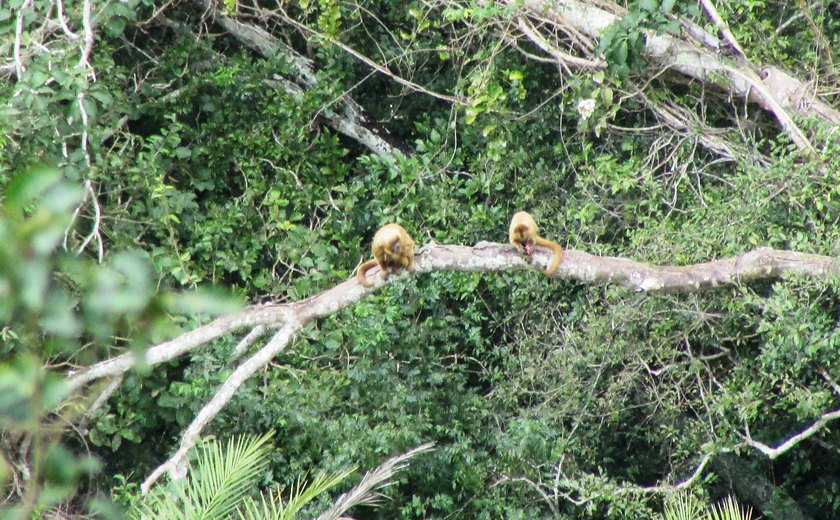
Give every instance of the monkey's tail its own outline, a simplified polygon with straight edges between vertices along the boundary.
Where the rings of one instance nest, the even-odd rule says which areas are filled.
[[[377,265],[377,263],[375,259],[364,262],[358,269],[357,274],[357,281],[362,285],[368,288],[373,287],[374,283],[366,278],[366,272],[373,267]]]
[[[550,276],[554,274],[563,258],[563,251],[562,247],[555,243],[538,236],[539,237],[535,237],[534,244],[537,246],[541,246],[550,249],[553,253],[552,258],[548,266],[543,273]]]

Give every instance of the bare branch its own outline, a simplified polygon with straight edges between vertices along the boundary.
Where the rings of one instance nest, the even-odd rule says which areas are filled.
[[[763,73],[760,79],[758,73],[748,63],[742,63],[738,69],[727,64],[716,54],[690,44],[669,34],[657,35],[649,31],[645,49],[648,57],[687,76],[716,86],[735,95],[748,98],[776,116],[783,128],[800,147],[807,150],[812,148],[796,125],[792,123],[785,110],[792,110],[803,115],[815,116],[834,124],[840,124],[840,113],[811,93],[806,85],[791,76],[786,77],[787,82],[780,89],[765,80],[771,75]],[[557,23],[564,23],[592,38],[599,38],[605,29],[618,20],[618,16],[597,6],[576,0],[558,0],[554,2],[543,0],[525,0],[521,8],[536,18],[547,18]],[[507,4],[513,4],[514,0],[507,0]],[[769,68],[775,73],[779,69]]]
[[[273,357],[287,346],[301,324],[293,320],[288,320],[285,324],[266,345],[236,369],[221,386],[210,401],[205,405],[182,435],[179,448],[167,461],[154,470],[142,484],[141,489],[143,493],[147,493],[156,480],[167,470],[174,479],[184,477],[186,470],[185,457],[189,450],[193,448],[202,430],[218,413],[227,403],[241,385],[246,380],[259,369],[267,365]]]
[[[258,325],[251,330],[235,347],[231,356],[231,360],[234,360],[241,356],[252,344],[266,333],[267,329],[266,325]]]
[[[534,44],[548,54],[552,56],[559,65],[564,66],[578,68],[590,68],[598,70],[605,68],[606,64],[602,60],[598,61],[589,60],[577,57],[561,51],[544,39],[537,29],[531,25],[525,17],[517,17],[517,24],[521,32]]]
[[[658,494],[669,493],[686,489],[692,486],[701,476],[708,463],[719,453],[728,451],[730,450],[723,450],[719,452],[706,453],[690,476],[684,480],[676,484],[663,484],[652,486],[623,486],[613,491],[618,494]]]
[[[85,413],[86,417],[91,417],[107,402],[110,397],[120,386],[123,380],[123,375],[120,375],[113,377]]]
[[[266,58],[272,58],[278,55],[283,56],[290,64],[294,70],[294,83],[277,76],[273,79],[293,96],[298,97],[304,95],[301,87],[314,88],[320,84],[320,78],[315,74],[315,64],[260,27],[241,22],[216,9],[212,0],[196,0],[212,14],[215,21],[240,42]],[[369,118],[362,107],[346,94],[339,101],[340,110],[323,109],[328,126],[353,139],[380,156],[409,155],[410,150]]]
[[[25,67],[22,62],[21,53],[23,26],[23,20],[25,12],[32,4],[32,0],[27,0],[19,7],[16,24],[13,52],[16,74],[18,82],[22,80],[22,75],[25,70]]]
[[[785,453],[800,442],[810,437],[816,433],[828,423],[836,419],[840,418],[840,410],[835,410],[824,414],[810,426],[801,432],[793,436],[775,448],[773,448],[759,441],[752,440],[748,430],[745,435],[745,443],[750,446],[760,451],[772,460],[777,458]]]
[[[738,256],[685,266],[656,266],[623,258],[599,256],[575,250],[567,250],[555,277],[616,285],[633,291],[656,292],[693,292],[730,284],[737,284],[762,279],[771,279],[792,273],[824,280],[838,272],[834,258],[821,255],[761,248]],[[199,346],[245,327],[272,326],[293,322],[301,326],[333,314],[386,285],[377,275],[372,289],[365,289],[353,278],[308,299],[293,303],[250,306],[236,314],[226,316],[145,351],[143,362],[152,366],[171,360]],[[530,261],[510,245],[486,242],[480,242],[474,246],[444,245],[431,242],[418,251],[415,274],[443,271],[489,272],[516,269],[543,269],[550,259],[549,251],[537,250]],[[116,376],[134,367],[138,361],[132,351],[81,370],[69,379],[70,390],[75,390],[98,378]],[[389,277],[388,284],[407,275]],[[376,266],[370,273],[378,273]]]
[[[708,16],[719,29],[724,38],[732,49],[741,57],[745,59],[745,53],[728,27],[726,23],[719,14],[711,0],[700,0],[700,2]]]
[[[239,313],[219,318],[208,324],[183,334],[174,339],[148,349],[143,355],[143,363],[152,366],[172,360],[193,349],[241,328],[263,324],[275,325],[283,322],[289,311],[285,306],[252,306]],[[71,391],[77,390],[86,384],[99,378],[116,376],[133,368],[139,362],[133,352],[127,353],[101,362],[79,371],[68,379],[68,384]]]
[[[820,375],[832,389],[837,396],[840,397],[840,386],[831,376],[826,370],[823,366],[818,366],[817,371]]]
[[[298,22],[284,13],[282,16],[283,20],[303,31],[313,35],[331,44],[335,45],[357,59],[380,73],[389,77],[399,84],[404,86],[414,91],[454,104],[463,106],[467,104],[467,100],[459,97],[433,91],[400,76],[391,71],[386,67],[375,62],[366,56],[340,41],[336,39],[329,38]]]
[[[66,36],[72,40],[76,40],[79,39],[79,35],[75,33],[70,29],[64,14],[64,8],[62,0],[57,0],[57,11],[60,25],[62,29]]]
[[[90,67],[89,60],[94,44],[94,38],[93,25],[91,19],[91,13],[92,9],[91,0],[84,0],[83,9],[83,15],[82,19],[84,31],[84,47],[82,51],[79,64],[85,66]]]
[[[284,325],[269,343],[236,369],[184,433],[179,449],[170,459],[156,469],[143,484],[144,492],[167,470],[176,478],[181,475],[185,456],[206,424],[222,409],[243,382],[287,346],[300,327],[314,320],[334,313],[363,297],[368,291],[353,278],[309,299],[290,304],[251,307],[236,315],[222,318],[147,351],[144,362],[152,365],[169,360],[191,349],[244,326],[274,325],[282,321]],[[693,291],[724,284],[777,276],[790,272],[824,278],[834,271],[832,257],[774,250],[765,248],[736,257],[689,266],[659,267],[619,258],[600,257],[577,251],[567,251],[558,273],[564,277],[586,281],[600,281],[642,291]],[[492,271],[506,269],[540,269],[549,259],[549,253],[537,252],[530,263],[511,246],[484,242],[472,247],[429,244],[420,250],[416,268],[418,273],[442,270],[475,271]],[[74,390],[96,378],[121,374],[136,364],[133,352],[93,366],[71,377],[69,383]],[[809,435],[834,416],[830,415],[796,439]],[[373,281],[377,290],[385,283],[377,276]],[[705,463],[705,459],[692,478],[696,478]]]
[[[547,494],[540,485],[525,477],[513,477],[504,476],[491,484],[491,489],[501,484],[508,483],[516,483],[521,482],[526,484],[539,494],[555,516],[559,515],[559,510],[556,501]]]
[[[322,113],[327,125],[342,134],[356,141],[381,157],[386,157],[400,154],[410,155],[408,148],[404,146],[397,147],[393,143],[397,142],[384,131],[370,124],[363,108],[350,98],[346,96],[340,101],[341,112],[337,112],[328,108],[323,108]],[[281,88],[293,97],[299,99],[303,97],[304,93],[302,89],[294,83],[276,75],[271,79],[264,82],[273,88]]]

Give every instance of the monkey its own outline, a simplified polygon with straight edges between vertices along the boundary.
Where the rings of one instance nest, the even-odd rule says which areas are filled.
[[[511,221],[509,231],[509,241],[521,252],[528,256],[532,254],[534,246],[540,246],[550,249],[553,253],[551,261],[548,266],[543,272],[547,275],[553,275],[556,271],[563,257],[563,248],[556,243],[545,239],[538,235],[538,228],[536,222],[530,214],[524,211],[520,211],[514,215]]]
[[[358,268],[357,279],[360,284],[366,287],[373,287],[373,282],[366,279],[365,275],[368,270],[376,265],[380,268],[382,280],[386,280],[393,269],[407,268],[410,272],[414,272],[414,254],[415,242],[402,226],[394,223],[389,223],[379,229],[374,237],[372,245],[373,260],[366,261]]]

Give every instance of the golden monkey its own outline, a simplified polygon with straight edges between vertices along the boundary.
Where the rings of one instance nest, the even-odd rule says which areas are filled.
[[[532,254],[534,246],[540,246],[550,249],[553,253],[552,258],[550,263],[544,272],[547,276],[555,273],[563,257],[563,248],[554,242],[544,239],[538,235],[538,228],[536,222],[530,214],[524,211],[520,211],[514,215],[511,221],[509,231],[509,237],[510,243],[517,247],[518,250],[523,251],[528,257]]]
[[[414,272],[414,251],[415,243],[408,233],[399,224],[391,223],[380,228],[375,235],[372,244],[372,252],[375,259],[364,262],[357,270],[357,281],[365,287],[371,287],[375,284],[365,278],[366,272],[375,265],[379,266],[383,280],[387,279],[391,271],[395,269],[406,268],[410,271]]]

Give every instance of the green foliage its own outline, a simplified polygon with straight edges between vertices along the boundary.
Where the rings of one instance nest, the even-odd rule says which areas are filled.
[[[321,84],[293,97],[271,78],[295,76],[282,58],[263,60],[222,32],[189,2],[167,5],[164,18],[145,24],[160,4],[115,2],[98,6],[95,49],[88,67],[79,63],[80,42],[49,39],[50,55],[24,45],[26,71],[1,86],[0,184],[8,188],[0,234],[0,414],[23,434],[44,433],[34,481],[56,490],[24,504],[37,514],[70,496],[65,485],[87,475],[80,446],[43,427],[48,411],[68,423],[80,421],[78,408],[53,410],[66,391],[62,372],[132,348],[136,353],[231,307],[214,291],[172,295],[168,288],[210,286],[251,299],[264,295],[291,302],[333,286],[351,275],[379,224],[398,220],[422,243],[505,242],[507,220],[519,208],[534,212],[545,235],[564,246],[658,264],[691,264],[767,246],[837,256],[840,155],[835,130],[797,120],[821,150],[819,160],[803,159],[780,137],[773,119],[707,88],[648,77],[642,47],[649,34],[674,30],[678,14],[716,31],[694,3],[639,1],[599,41],[609,68],[604,72],[568,70],[532,58],[544,51],[509,30],[522,14],[520,5],[385,2],[350,4],[328,1],[283,3],[286,11],[242,17],[314,60]],[[402,279],[337,315],[310,325],[269,369],[244,385],[211,427],[218,438],[276,430],[279,448],[269,455],[259,484],[293,487],[310,467],[339,471],[351,462],[373,465],[385,454],[434,439],[441,448],[400,475],[378,515],[389,518],[649,518],[658,514],[659,498],[615,490],[683,480],[706,453],[742,442],[746,425],[753,438],[774,445],[837,406],[830,381],[838,381],[836,281],[814,281],[795,276],[684,295],[648,295],[513,271],[501,274],[438,273]],[[102,476],[87,483],[77,504],[101,490],[124,502],[233,368],[230,337],[153,369],[129,373],[101,414],[89,421],[85,440],[106,464]],[[825,5],[812,7],[812,22],[791,2],[758,1],[716,3],[755,65],[777,64],[814,73],[814,83],[827,92],[838,90],[825,41],[838,41],[840,22]],[[828,428],[771,463],[753,464],[801,504],[829,519],[840,511],[836,430]],[[322,123],[350,95],[413,156],[378,157]],[[469,100],[460,109],[377,74],[329,42],[339,40],[416,85]],[[685,132],[669,131],[635,95],[640,88],[654,105],[688,110]],[[58,163],[65,178],[90,182],[90,191],[60,181],[54,172],[12,181],[10,170],[46,160]],[[55,6],[33,1],[24,16],[25,43]],[[696,138],[702,131],[733,145],[736,157],[723,160]],[[82,245],[97,223],[106,253],[101,264],[83,256],[94,248]],[[708,470],[693,491],[712,495],[728,482]],[[571,53],[587,43],[538,27]],[[17,17],[0,7],[0,35],[13,36]],[[80,27],[80,6],[64,2],[71,28]],[[253,510],[274,514],[272,491]],[[286,14],[307,28],[282,23]],[[224,2],[230,15],[243,4]]]
[[[299,479],[285,502],[280,492],[261,493],[259,500],[248,496],[261,479],[267,467],[271,446],[269,442],[273,434],[270,432],[258,438],[243,438],[229,441],[224,449],[220,442],[210,441],[201,445],[195,463],[190,468],[185,478],[166,485],[156,485],[147,495],[137,498],[135,508],[130,515],[135,518],[184,519],[214,519],[231,518],[234,513],[241,519],[272,519],[281,520],[294,518],[298,511],[318,496],[347,478],[355,470],[351,469],[329,475],[321,474],[306,485]]]
[[[19,173],[7,183],[0,214],[0,321],[3,325],[0,370],[0,427],[3,431],[4,446],[28,445],[22,452],[28,460],[18,462],[30,468],[25,484],[18,489],[20,501],[9,501],[3,513],[14,516],[38,515],[73,496],[79,480],[100,470],[100,466],[94,458],[73,453],[62,437],[65,426],[79,417],[78,406],[59,406],[69,395],[63,373],[49,367],[74,356],[78,361],[88,357],[82,347],[94,352],[102,347],[106,339],[102,334],[126,329],[120,325],[126,320],[135,321],[148,307],[150,291],[143,291],[147,274],[131,256],[122,256],[137,272],[121,269],[118,260],[114,266],[98,266],[63,249],[62,244],[72,223],[73,209],[83,201],[83,191],[77,185],[64,181],[54,167],[40,166]],[[5,474],[0,482],[10,486],[11,470],[4,462]],[[97,295],[107,299],[108,306],[104,306]],[[152,314],[147,314],[148,324],[154,323]],[[135,331],[132,335],[140,340],[143,336]]]
[[[646,29],[658,35],[664,32],[678,33],[680,28],[678,19],[671,15],[675,4],[675,0],[665,0],[661,3],[657,0],[640,0],[632,3],[626,14],[610,26],[599,41],[599,53],[603,53],[607,62],[609,72],[620,81],[626,80],[630,74],[639,70],[646,65],[643,51],[647,42]]]
[[[729,496],[720,502],[713,505],[703,512],[703,504],[696,496],[686,493],[679,493],[670,498],[665,504],[662,520],[748,520],[752,518],[751,508],[741,509],[734,498]]]

